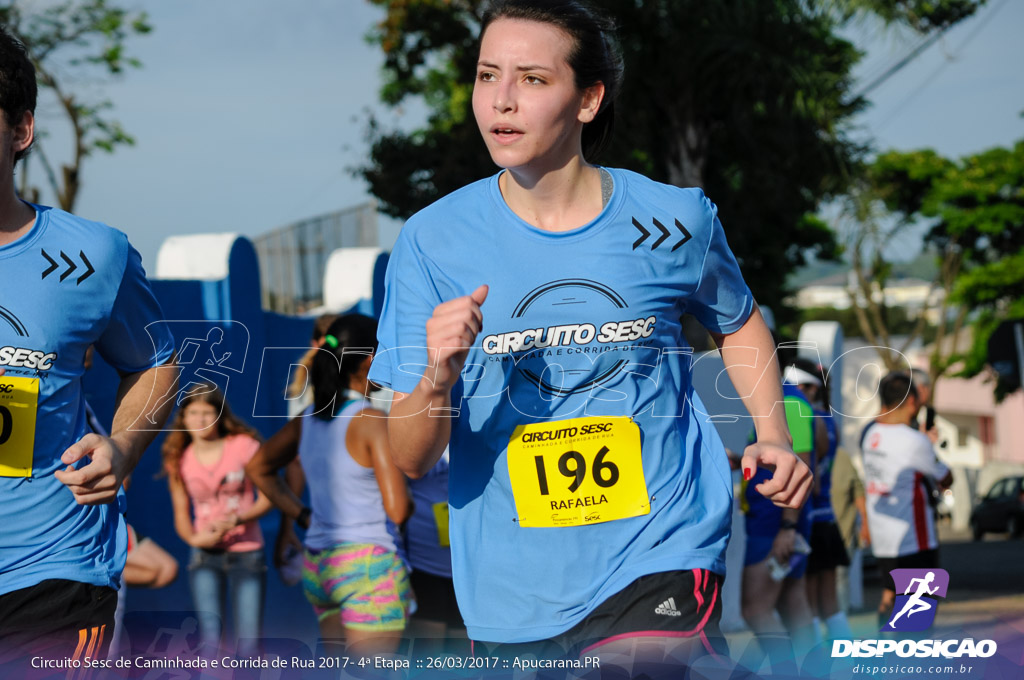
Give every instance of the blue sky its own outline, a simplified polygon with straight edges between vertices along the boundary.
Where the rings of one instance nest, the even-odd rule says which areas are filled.
[[[882,150],[890,148],[907,149],[931,147],[948,156],[960,156],[998,145],[1008,145],[1024,136],[1024,120],[1019,116],[1024,109],[1024,41],[1019,40],[1024,24],[1024,3],[1019,0],[990,0],[979,13],[950,30],[943,38],[870,95],[874,104],[860,120],[866,134],[874,139],[876,147]],[[870,76],[907,51],[915,39],[904,34],[876,35],[870,39],[870,49],[858,73]]]
[[[115,102],[117,118],[137,140],[137,146],[88,158],[76,213],[124,229],[151,269],[159,246],[169,236],[189,233],[234,231],[253,236],[290,222],[370,200],[364,185],[346,171],[365,155],[366,110],[375,109],[389,125],[414,126],[424,113],[416,104],[399,113],[385,112],[377,102],[382,57],[363,37],[384,12],[362,0],[177,0],[135,4],[149,12],[155,32],[130,42],[130,51],[145,64],[116,83],[89,86]],[[1024,40],[1024,1],[991,0],[981,13],[954,29],[871,95],[874,104],[858,121],[861,136],[873,138],[878,149],[931,147],[953,157],[1024,138]],[[867,78],[909,50],[914,37],[896,33],[881,34],[864,27],[853,37],[871,49],[859,72]],[[40,106],[39,121],[52,132],[44,142],[51,157],[59,160],[67,140],[51,107]],[[42,179],[38,166],[29,168],[34,180]],[[385,234],[394,236],[397,225],[385,225]]]

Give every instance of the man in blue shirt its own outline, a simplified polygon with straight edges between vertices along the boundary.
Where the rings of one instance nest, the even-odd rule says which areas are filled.
[[[0,662],[36,656],[67,659],[104,658],[112,629],[114,610],[126,553],[125,500],[121,485],[167,416],[167,408],[156,414],[157,427],[136,425],[149,413],[149,396],[166,393],[175,383],[175,370],[163,367],[172,361],[173,339],[161,323],[161,311],[146,281],[139,256],[121,232],[58,210],[21,201],[14,188],[14,167],[34,142],[35,72],[24,47],[0,28],[0,292],[0,517]],[[110,437],[89,433],[81,381],[87,349],[91,344],[122,375]]]

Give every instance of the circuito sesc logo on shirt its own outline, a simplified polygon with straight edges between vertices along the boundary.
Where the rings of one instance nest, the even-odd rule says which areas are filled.
[[[605,284],[585,279],[566,279],[545,283],[525,295],[511,314],[512,329],[483,337],[480,345],[491,361],[513,361],[517,372],[546,395],[555,396],[584,393],[615,378],[629,362],[622,353],[652,344],[649,338],[655,333],[656,317],[648,314],[632,316],[624,297]]]

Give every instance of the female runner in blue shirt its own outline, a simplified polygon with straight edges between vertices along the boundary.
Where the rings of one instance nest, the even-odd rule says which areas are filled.
[[[703,322],[722,349],[729,375],[757,427],[757,443],[747,448],[741,463],[748,478],[759,464],[774,467],[774,475],[757,489],[780,506],[800,507],[808,492],[812,475],[791,450],[772,338],[729,250],[714,206],[699,190],[663,185],[631,172],[598,167],[589,161],[609,134],[623,68],[610,22],[578,0],[509,0],[492,4],[484,16],[472,111],[499,174],[464,187],[418,213],[404,226],[389,263],[378,350],[369,378],[396,391],[388,425],[394,460],[412,478],[428,472],[450,442],[450,537],[456,592],[471,640],[513,644],[551,640],[570,653],[633,651],[640,637],[646,649],[712,651],[718,632],[721,587],[731,520],[732,488],[723,447],[688,379],[692,352],[681,335],[680,317],[688,312]]]

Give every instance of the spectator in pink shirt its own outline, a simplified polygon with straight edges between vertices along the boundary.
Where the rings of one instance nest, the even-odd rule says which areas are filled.
[[[244,657],[258,654],[265,591],[266,569],[263,538],[257,519],[271,510],[271,503],[247,478],[244,468],[260,446],[259,434],[232,414],[219,390],[187,395],[177,412],[162,449],[164,470],[168,477],[177,534],[193,548],[189,566],[190,582],[204,650],[208,654],[218,650],[224,627],[226,598],[230,597],[234,634],[230,638]]]

